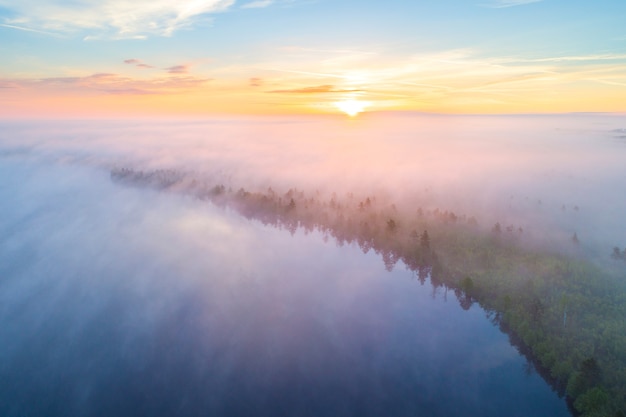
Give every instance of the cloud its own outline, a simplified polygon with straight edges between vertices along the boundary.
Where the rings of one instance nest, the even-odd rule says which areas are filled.
[[[8,24],[1,24],[0,22],[0,27],[2,27],[23,31],[37,33],[52,36],[57,37],[60,35],[50,32],[43,31],[30,28],[19,26]]]
[[[252,87],[258,87],[264,84],[262,79],[257,77],[254,77],[249,79],[249,85]]]
[[[596,54],[594,55],[563,56],[548,57],[531,59],[525,58],[511,58],[510,60],[514,62],[529,63],[556,62],[580,62],[603,61],[613,61],[626,60],[626,54]],[[508,62],[507,60],[503,60],[503,62]]]
[[[146,69],[149,68],[154,68],[154,67],[141,61],[137,59],[128,59],[124,60],[125,65],[126,64],[133,65],[137,67]]]
[[[275,0],[257,0],[245,4],[241,7],[242,9],[255,8],[264,8],[269,6],[273,4]]]
[[[13,89],[18,87],[13,83],[8,81],[4,81],[0,80],[0,89]]]
[[[505,8],[535,3],[543,1],[544,0],[497,0],[493,2],[488,4],[483,4],[480,6],[491,8]]]
[[[293,53],[281,51],[281,57],[274,60],[262,62],[254,66],[255,76],[264,76],[264,92],[271,92],[274,97],[281,95],[289,104],[309,108],[315,103],[320,108],[330,108],[337,95],[358,95],[358,100],[372,102],[371,109],[380,110],[403,108],[439,112],[443,109],[453,109],[458,112],[492,112],[569,111],[606,106],[614,111],[624,111],[619,95],[626,81],[624,74],[626,57],[621,51],[590,54],[555,55],[535,54],[523,56],[490,54],[483,50],[467,48],[432,52],[399,57],[385,51],[369,54],[354,53],[343,56],[326,53],[302,53],[294,48]]]
[[[185,74],[189,72],[189,66],[187,65],[177,65],[166,68],[167,72],[171,74]]]
[[[299,94],[307,94],[330,93],[337,93],[356,92],[359,90],[353,90],[337,89],[332,85],[321,85],[319,86],[306,87],[297,89],[289,89],[277,90],[269,91],[269,93],[276,93]]]
[[[120,95],[174,94],[179,94],[194,90],[208,83],[212,79],[190,76],[179,76],[161,77],[149,79],[138,79],[111,73],[96,73],[91,75],[80,77],[55,77],[39,79],[17,80],[0,80],[0,87],[15,88],[19,87],[35,89],[40,92],[44,90],[63,90],[65,94],[101,93]]]
[[[191,26],[206,15],[224,11],[234,4],[235,0],[185,0],[175,1],[136,0],[131,2],[116,0],[75,0],[70,3],[62,0],[21,0],[17,2],[10,0],[0,0],[0,8],[4,8],[11,12],[12,18],[5,18],[2,24],[16,29],[43,32],[69,33],[79,31],[87,31],[88,35],[83,39],[142,39],[149,35],[170,36],[177,30]]]

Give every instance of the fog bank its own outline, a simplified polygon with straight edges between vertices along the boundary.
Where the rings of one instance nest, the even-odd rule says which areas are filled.
[[[626,143],[622,136],[626,118],[622,115],[582,114],[542,116],[457,116],[410,114],[367,114],[355,119],[313,117],[222,119],[196,121],[78,122],[2,123],[0,153],[6,158],[27,158],[57,164],[81,164],[104,170],[127,167],[137,170],[170,169],[235,188],[287,190],[293,188],[314,191],[384,195],[396,204],[408,207],[448,210],[476,217],[486,230],[497,222],[522,228],[537,241],[558,245],[576,233],[586,251],[596,258],[605,258],[613,246],[626,246],[621,217],[626,210],[626,194],[619,192],[626,174]]]

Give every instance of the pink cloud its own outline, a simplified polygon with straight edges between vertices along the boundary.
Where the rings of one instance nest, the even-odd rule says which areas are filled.
[[[189,71],[189,66],[187,65],[177,65],[166,68],[167,72],[171,74],[187,74]]]
[[[138,59],[133,59],[135,58],[131,59],[128,59],[124,60],[125,65],[126,64],[133,65],[137,67],[145,69],[149,68],[153,68],[154,67],[150,65],[145,63]]]

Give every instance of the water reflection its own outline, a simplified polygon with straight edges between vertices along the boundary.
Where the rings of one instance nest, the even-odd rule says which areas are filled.
[[[86,415],[290,415],[567,416],[566,406],[537,375],[524,372],[525,362],[476,305],[464,312],[452,292],[434,294],[430,285],[422,285],[414,274],[399,265],[389,273],[376,253],[363,254],[355,244],[338,247],[318,233],[290,233],[189,198],[115,186],[105,174],[71,166],[48,166],[1,161],[0,190],[15,200],[0,202],[0,364],[0,414],[9,415],[79,416]]]

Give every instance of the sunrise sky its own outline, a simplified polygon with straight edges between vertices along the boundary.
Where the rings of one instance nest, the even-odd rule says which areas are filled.
[[[0,0],[0,118],[239,114],[357,114],[362,111],[404,110],[443,113],[507,113],[626,112],[626,1],[552,0],[391,0],[387,1],[343,0]]]

